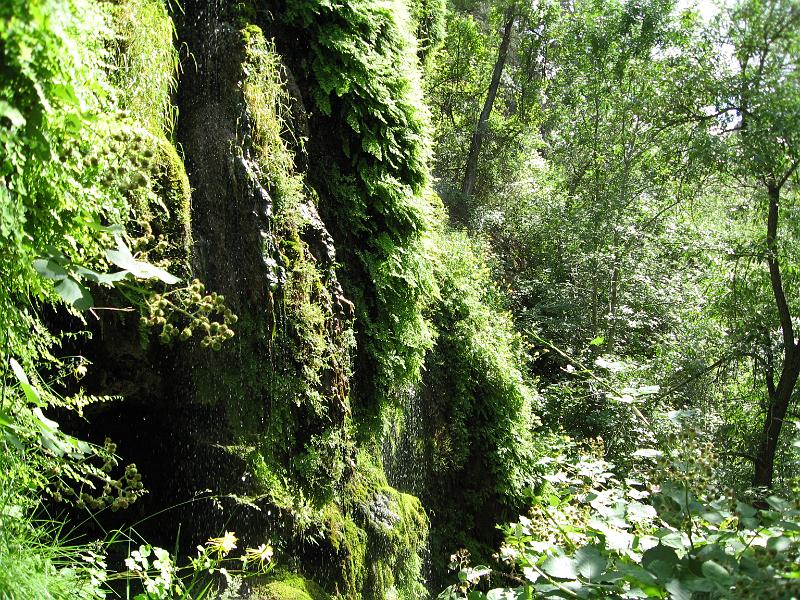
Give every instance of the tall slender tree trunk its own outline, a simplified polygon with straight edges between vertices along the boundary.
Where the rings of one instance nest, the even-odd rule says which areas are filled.
[[[608,322],[606,341],[606,350],[609,354],[614,352],[616,340],[618,299],[620,279],[620,257],[614,256],[613,260],[614,262],[611,277],[611,285],[609,301]]]
[[[469,197],[473,192],[476,178],[479,155],[485,134],[487,124],[490,117],[499,87],[501,77],[506,61],[514,23],[516,16],[514,8],[510,7],[505,14],[505,21],[501,43],[499,47],[497,59],[494,65],[492,77],[483,108],[471,140],[462,187],[462,194]]]
[[[769,402],[756,457],[753,481],[754,486],[772,487],[775,455],[783,422],[795,387],[800,375],[800,346],[795,341],[791,313],[785,296],[778,259],[778,246],[777,242],[780,194],[781,186],[771,182],[768,186],[768,190],[767,257],[771,285],[779,315],[783,340],[783,354],[780,377],[776,386],[771,372],[767,374],[768,398]]]

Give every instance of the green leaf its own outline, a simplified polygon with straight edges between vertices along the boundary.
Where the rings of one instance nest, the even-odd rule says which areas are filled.
[[[652,385],[648,386],[644,386],[637,388],[638,395],[653,395],[659,393],[660,389],[660,385]]]
[[[602,336],[598,336],[589,342],[590,347],[591,346],[599,346],[605,343],[605,338]]]
[[[704,577],[701,576],[697,577],[688,577],[684,580],[682,582],[685,587],[693,592],[712,592],[716,587],[712,581]]]
[[[157,267],[145,262],[136,260],[120,236],[115,236],[117,243],[117,250],[106,250],[106,258],[115,265],[129,272],[135,277],[143,279],[156,278],[169,285],[179,283],[180,279]]]
[[[38,407],[33,409],[32,413],[34,414],[47,431],[53,432],[59,429],[59,424],[56,422],[51,420],[44,416],[40,407]]]
[[[785,500],[781,498],[774,496],[769,496],[766,500],[769,505],[776,510],[782,512],[789,510],[791,508],[791,504]]]
[[[576,565],[574,560],[565,556],[551,556],[545,560],[541,566],[543,571],[552,577],[560,579],[577,579],[578,575]]]
[[[5,430],[7,431],[3,431],[3,437],[5,441],[12,446],[17,450],[22,451],[24,450],[24,446],[17,436],[10,430]]]
[[[13,357],[9,360],[12,371],[17,379],[24,394],[28,402],[37,406],[44,406],[38,391],[33,385],[31,385],[27,376],[17,361]]]
[[[64,268],[64,267],[51,258],[41,258],[33,261],[33,266],[36,271],[45,278],[57,281],[63,280],[69,276],[68,272]]]
[[[669,594],[670,600],[692,600],[692,593],[683,583],[683,582],[677,579],[672,579],[666,584],[665,588]]]
[[[657,512],[652,506],[633,501],[628,505],[627,512],[628,519],[633,522],[640,522],[655,518],[657,516]]]
[[[685,550],[688,542],[688,540],[684,540],[684,535],[680,532],[673,532],[667,534],[660,538],[660,543],[665,546],[676,549],[681,550]]]
[[[100,273],[83,267],[79,266],[75,268],[75,273],[80,275],[85,278],[96,283],[105,284],[110,284],[123,279],[130,275],[130,271],[122,271],[107,273]]]
[[[541,576],[539,572],[532,568],[533,567],[528,566],[523,568],[523,574],[525,578],[529,581],[533,583],[537,582]]]
[[[720,564],[712,560],[709,560],[702,563],[701,568],[703,575],[710,579],[721,582],[719,583],[726,582],[731,578],[729,572]]]
[[[675,566],[678,563],[679,559],[675,550],[669,547],[660,544],[645,551],[642,557],[641,565],[660,580],[665,581],[670,579]]]
[[[768,539],[767,544],[767,549],[772,550],[776,552],[783,552],[787,550],[791,547],[791,540],[784,536],[776,536]]]
[[[578,573],[583,577],[591,581],[598,580],[609,564],[607,560],[594,546],[587,546],[580,549],[575,553],[574,558]]]
[[[654,585],[657,580],[651,573],[639,565],[634,563],[620,563],[616,565],[616,572],[620,577],[633,584],[641,586],[645,586]]]
[[[19,382],[30,385],[29,379],[22,368],[19,364],[14,358],[10,358],[9,363],[13,373]]]
[[[437,600],[458,600],[461,595],[457,593],[455,585],[448,587],[444,590],[437,596]]]
[[[72,277],[66,277],[55,286],[55,290],[64,301],[79,310],[84,311],[94,306],[94,300],[90,292],[85,287]]]
[[[15,428],[14,421],[6,412],[0,411],[0,427],[7,428]]]
[[[463,572],[466,581],[470,582],[474,582],[479,580],[480,578],[490,574],[491,573],[491,569],[485,566],[480,565],[475,567],[462,570],[459,574],[459,578]]]

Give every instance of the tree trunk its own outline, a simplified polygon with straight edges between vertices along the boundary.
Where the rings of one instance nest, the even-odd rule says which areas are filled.
[[[494,104],[503,70],[506,62],[513,27],[516,16],[512,6],[506,11],[503,35],[494,67],[490,86],[479,119],[472,137],[462,187],[462,194],[469,197],[473,192],[477,172],[478,158],[483,141],[487,124]]]
[[[780,195],[780,185],[771,182],[768,186],[768,198],[769,202],[767,230],[767,261],[769,269],[771,285],[779,315],[784,346],[780,377],[776,387],[771,373],[767,373],[767,383],[769,398],[769,403],[756,458],[753,480],[753,486],[771,487],[773,482],[774,458],[783,422],[796,384],[800,375],[800,347],[795,341],[791,314],[784,292],[778,258],[778,248],[777,241]]]
[[[613,268],[611,276],[611,287],[609,301],[608,324],[606,340],[606,352],[613,353],[615,348],[617,321],[617,313],[620,277],[620,258],[615,256]]]

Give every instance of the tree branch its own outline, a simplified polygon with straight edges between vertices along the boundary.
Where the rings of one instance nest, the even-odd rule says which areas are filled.
[[[767,262],[769,270],[771,285],[775,299],[780,321],[784,344],[787,355],[793,352],[796,348],[791,314],[784,292],[778,257],[777,237],[779,214],[780,186],[774,181],[768,184],[768,200],[769,204],[766,241],[767,247]]]

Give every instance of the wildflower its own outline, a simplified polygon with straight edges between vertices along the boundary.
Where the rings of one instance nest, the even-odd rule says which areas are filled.
[[[246,555],[247,559],[256,562],[263,564],[269,563],[273,555],[273,549],[270,545],[262,544],[257,548],[246,548]]]
[[[143,570],[141,568],[136,562],[133,558],[128,557],[124,561],[124,562],[126,566],[129,571],[139,571]]]
[[[149,567],[148,557],[150,556],[150,547],[143,545],[138,548],[140,549],[132,551],[130,557],[126,558],[124,562],[127,568],[131,571],[146,571]]]
[[[171,583],[172,579],[172,573],[174,569],[169,552],[161,548],[155,547],[154,552],[156,558],[153,562],[153,568],[161,570],[161,578],[166,582]]]
[[[223,537],[217,538],[210,538],[206,543],[213,550],[215,550],[222,555],[226,555],[236,548],[237,539],[234,532],[230,532],[226,531]]]

